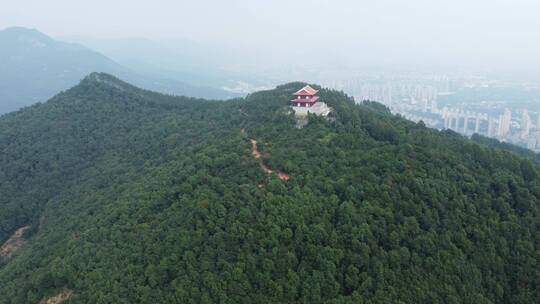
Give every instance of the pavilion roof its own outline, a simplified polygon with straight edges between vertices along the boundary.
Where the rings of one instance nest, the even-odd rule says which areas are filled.
[[[292,95],[314,95],[319,91],[315,89],[308,85],[307,85]]]

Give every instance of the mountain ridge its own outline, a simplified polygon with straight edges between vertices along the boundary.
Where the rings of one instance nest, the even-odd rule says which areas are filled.
[[[117,63],[105,56],[81,45],[57,41],[34,29],[18,28],[9,28],[0,31],[0,59],[2,59],[4,68],[0,74],[0,114],[15,110],[21,107],[40,101],[44,101],[60,91],[65,90],[76,84],[81,79],[91,72],[106,72],[128,80],[140,86],[165,93],[217,99],[228,98],[238,96],[219,89],[193,86],[182,82],[154,76],[141,75]]]

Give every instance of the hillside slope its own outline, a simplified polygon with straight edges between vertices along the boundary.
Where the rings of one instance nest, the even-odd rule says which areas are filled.
[[[73,44],[57,41],[36,30],[15,27],[0,30],[0,114],[6,113],[37,102],[43,102],[59,92],[75,85],[85,76],[92,72],[104,72],[116,75],[144,88],[171,94],[209,98],[224,98],[231,97],[231,93],[218,89],[194,86],[181,82],[160,77],[137,74],[99,53],[77,44]]]
[[[225,103],[168,96],[141,90],[105,74],[91,74],[78,85],[46,102],[0,118],[0,243],[8,239],[18,228],[30,226],[24,233],[26,243],[11,257],[0,261],[0,303],[35,303],[61,293],[70,295],[69,303],[531,303],[539,298],[540,270],[540,181],[538,168],[529,160],[471,142],[455,134],[435,131],[391,115],[378,103],[355,104],[349,97],[336,91],[320,90],[321,98],[335,109],[333,122],[312,116],[308,125],[298,130],[287,107],[291,94],[304,84],[293,83]],[[264,171],[261,164],[275,172],[287,172],[288,180]],[[252,139],[257,143],[258,160],[252,156]]]

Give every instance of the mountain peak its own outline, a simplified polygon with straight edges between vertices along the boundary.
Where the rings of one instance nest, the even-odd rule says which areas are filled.
[[[112,87],[120,90],[123,91],[130,88],[130,87],[135,88],[129,84],[110,74],[101,72],[93,72],[87,76],[83,79],[83,82],[98,83],[105,84]]]
[[[35,47],[44,47],[54,42],[54,40],[50,37],[35,29],[22,27],[9,27],[0,31],[0,39],[8,39],[31,44]]]
[[[5,28],[2,30],[0,32],[13,33],[22,34],[29,33],[38,34],[46,36],[46,35],[42,33],[38,30],[37,29],[24,27],[18,26],[11,26],[13,27],[9,27]]]
[[[85,80],[93,82],[104,82],[111,81],[117,83],[123,82],[121,80],[114,76],[110,74],[102,72],[92,72],[84,78]]]

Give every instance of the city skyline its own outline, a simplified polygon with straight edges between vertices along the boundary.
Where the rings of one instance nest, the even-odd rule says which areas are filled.
[[[341,90],[355,97],[357,103],[365,100],[378,101],[389,107],[392,112],[415,122],[424,122],[427,126],[441,130],[449,129],[469,137],[475,133],[531,149],[536,152],[540,152],[540,104],[531,101],[530,106],[517,106],[512,98],[487,100],[476,99],[472,102],[467,103],[456,96],[461,92],[469,90],[483,90],[488,92],[503,89],[533,88],[538,91],[540,86],[517,82],[509,83],[499,80],[477,75],[462,75],[428,74],[419,73],[399,75],[383,76],[364,75],[341,80],[334,78],[327,79],[321,78],[313,81],[335,89]],[[531,96],[532,101],[538,97]],[[452,98],[458,100],[451,103]]]

